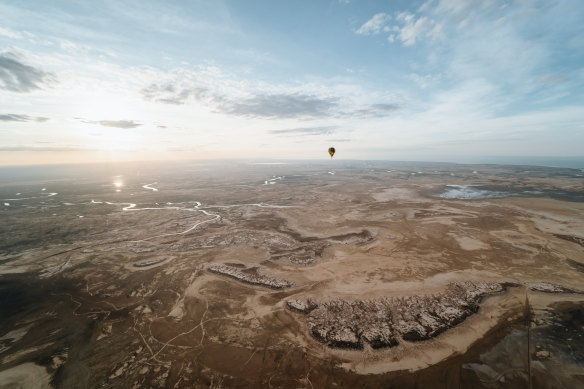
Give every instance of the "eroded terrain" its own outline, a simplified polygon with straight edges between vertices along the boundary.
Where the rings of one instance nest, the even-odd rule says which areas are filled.
[[[346,162],[333,160],[328,163],[257,165],[246,163],[94,167],[2,182],[0,195],[0,387],[159,387],[163,388],[222,387],[430,387],[438,381],[445,387],[577,387],[584,384],[584,341],[581,322],[584,315],[584,180],[579,169],[430,164]]]

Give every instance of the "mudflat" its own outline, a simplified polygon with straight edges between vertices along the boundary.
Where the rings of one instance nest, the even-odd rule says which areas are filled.
[[[299,388],[342,387],[562,388],[584,386],[584,271],[584,173],[577,169],[514,166],[332,161],[325,163],[285,163],[274,165],[201,163],[80,168],[63,175],[1,183],[0,194],[0,387],[158,387],[162,388],[249,387]]]

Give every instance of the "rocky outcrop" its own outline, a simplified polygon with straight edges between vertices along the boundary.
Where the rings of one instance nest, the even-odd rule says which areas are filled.
[[[367,230],[331,236],[323,238],[317,237],[309,237],[303,236],[296,232],[286,229],[281,229],[281,232],[287,233],[288,237],[293,239],[289,245],[273,245],[270,247],[271,259],[276,260],[286,260],[296,265],[303,265],[305,266],[314,264],[322,255],[324,250],[332,244],[367,244],[375,239],[374,234]]]
[[[328,237],[327,240],[333,243],[350,244],[362,244],[370,242],[375,239],[373,234],[368,230],[363,230],[358,233],[349,233],[338,235]]]
[[[378,300],[362,300],[351,302],[339,300],[326,302],[315,309],[308,315],[308,324],[314,337],[320,341],[328,344],[333,347],[355,348],[359,349],[363,347],[363,340],[369,343],[375,348],[391,346],[397,344],[392,325],[392,316],[389,299],[380,299]]]
[[[299,299],[292,299],[287,301],[287,305],[290,310],[306,314],[310,312],[318,306],[313,300],[309,298],[309,299],[305,300]]]
[[[466,282],[450,284],[444,293],[430,296],[422,295],[394,298],[382,298],[371,300],[358,300],[350,302],[342,300],[336,300],[325,302],[317,306],[312,300],[290,300],[286,303],[290,309],[307,314],[307,322],[312,335],[318,340],[333,347],[362,349],[365,341],[373,348],[391,347],[398,344],[399,338],[409,341],[427,340],[456,325],[477,311],[482,296],[501,292],[507,287],[501,283]]]
[[[579,237],[575,236],[560,234],[553,234],[555,237],[569,241],[576,243],[583,247],[584,247],[584,238]]]
[[[149,259],[137,262],[134,263],[133,266],[138,268],[142,268],[151,266],[159,264],[166,261],[169,258],[152,258],[154,259]]]
[[[454,283],[449,285],[446,291],[440,294],[431,296],[413,296],[396,299],[395,307],[396,311],[396,327],[404,340],[416,341],[429,339],[458,324],[478,310],[478,305],[482,296],[500,292],[504,290],[504,285],[497,283],[478,283],[466,282],[464,283]]]
[[[330,246],[330,243],[325,241],[313,241],[309,242],[303,243],[301,245],[288,248],[271,248],[271,259],[276,260],[286,260],[296,265],[308,266],[314,264],[319,257],[321,257],[323,252],[326,247]]]
[[[260,274],[257,267],[245,268],[236,267],[224,264],[213,264],[208,267],[208,271],[215,273],[228,276],[242,282],[254,285],[275,289],[281,289],[294,286],[292,282],[271,277]]]
[[[537,283],[528,283],[526,284],[529,289],[536,292],[553,293],[583,293],[583,291],[576,290],[559,285],[545,282],[539,282]]]

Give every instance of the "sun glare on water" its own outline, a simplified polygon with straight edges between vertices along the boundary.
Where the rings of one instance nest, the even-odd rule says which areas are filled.
[[[116,189],[116,192],[120,192],[123,185],[123,182],[119,181],[115,181],[113,184]]]

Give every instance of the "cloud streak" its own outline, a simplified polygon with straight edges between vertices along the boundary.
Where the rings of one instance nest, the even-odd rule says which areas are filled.
[[[56,77],[53,73],[47,72],[25,63],[19,55],[11,52],[0,53],[0,89],[5,89],[13,92],[26,93],[45,88],[56,81]]]
[[[61,152],[84,151],[93,151],[97,149],[95,149],[73,146],[54,146],[56,147],[48,146],[31,146],[20,145],[16,146],[0,146],[0,152],[17,152],[30,151],[37,152],[41,151],[50,152]]]
[[[143,124],[133,120],[102,120],[96,121],[84,120],[80,120],[84,123],[100,125],[106,127],[118,128],[123,129],[130,129],[138,127],[143,125]]]
[[[361,35],[378,35],[382,30],[387,31],[389,27],[387,25],[391,17],[385,13],[377,13],[369,20],[362,25],[359,29],[355,31],[356,34]]]
[[[0,121],[9,122],[45,122],[51,119],[44,117],[35,117],[27,115],[19,114],[0,114]]]
[[[339,126],[319,126],[317,127],[306,127],[286,129],[270,130],[269,133],[279,135],[329,135],[335,133]]]
[[[279,119],[297,118],[302,119],[327,117],[331,110],[337,107],[337,97],[321,97],[314,95],[299,93],[275,93],[269,94],[255,93],[248,97],[236,98],[231,98],[224,94],[197,84],[191,85],[187,82],[176,81],[159,84],[151,84],[140,91],[145,100],[166,104],[179,105],[194,101],[210,107],[214,112],[235,116],[250,118]]]
[[[354,104],[344,108],[347,104],[346,100],[338,96],[321,96],[309,93],[283,91],[279,93],[253,93],[245,97],[232,97],[196,83],[176,81],[158,84],[154,83],[142,89],[140,93],[145,100],[164,104],[181,105],[193,101],[206,106],[216,113],[253,119],[297,119],[304,120],[328,118],[350,118],[361,119],[385,117],[399,108],[396,104],[383,103],[358,105],[354,109]],[[241,94],[242,90],[236,90],[231,93],[235,95]]]
[[[388,116],[395,111],[399,109],[399,105],[393,104],[382,103],[380,104],[369,104],[358,106],[358,108],[351,110],[347,112],[342,112],[337,115],[340,118],[348,118],[363,119],[380,118]]]
[[[253,118],[281,119],[296,118],[322,118],[330,115],[330,111],[338,106],[338,98],[323,98],[312,95],[300,94],[268,94],[264,95],[257,95],[244,99],[236,101],[226,101],[218,105],[216,109],[220,112],[232,115]]]
[[[152,101],[166,104],[179,105],[185,104],[191,97],[199,101],[208,91],[208,89],[204,87],[184,87],[176,85],[170,82],[162,84],[152,84],[149,86],[144,88],[140,91],[144,99],[148,101]]]
[[[0,27],[0,36],[1,36],[12,39],[22,39],[22,34],[6,28]]]

